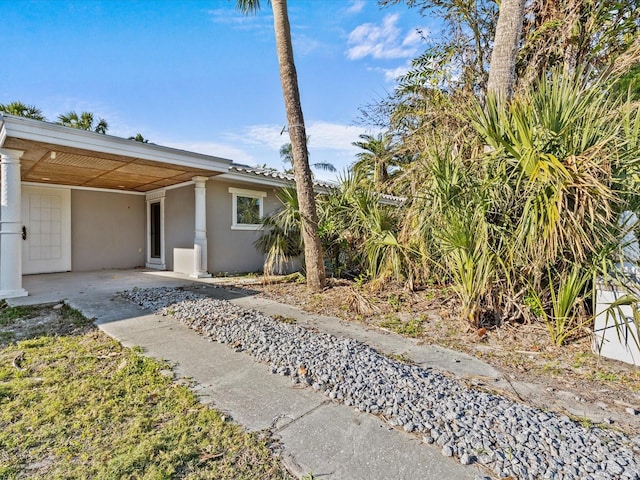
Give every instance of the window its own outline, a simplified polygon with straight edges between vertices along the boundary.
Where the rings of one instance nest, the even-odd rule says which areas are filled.
[[[263,217],[263,200],[266,196],[266,192],[247,190],[230,187],[228,192],[233,194],[232,205],[232,229],[245,230],[256,230],[261,228],[261,221]]]

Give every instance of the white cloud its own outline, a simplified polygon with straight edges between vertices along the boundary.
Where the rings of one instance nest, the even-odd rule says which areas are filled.
[[[295,34],[294,32],[293,37],[294,51],[300,55],[306,55],[316,50],[321,46],[320,42],[306,35],[302,34]]]
[[[423,33],[421,29],[413,29],[407,33],[402,43],[403,46],[407,46],[412,47],[417,45],[421,43],[423,39]]]
[[[345,11],[346,14],[356,14],[361,12],[366,4],[365,0],[353,0],[350,5]]]
[[[406,74],[410,69],[410,65],[406,65],[400,66],[394,69],[382,69],[386,81],[390,82],[394,82],[400,77]]]
[[[326,149],[350,152],[357,150],[351,143],[357,141],[359,135],[365,133],[365,128],[357,126],[318,121],[310,124],[307,128],[307,134],[310,138],[310,148]]]
[[[286,131],[281,134],[284,126],[273,124],[261,124],[249,126],[239,133],[230,133],[225,136],[229,142],[235,144],[234,150],[225,155],[218,144],[205,144],[211,145],[213,150],[202,152],[233,159],[234,161],[247,164],[266,164],[272,167],[281,169],[282,165],[279,155],[279,150],[282,145],[291,141]],[[306,123],[306,131],[310,139],[309,147],[310,155],[310,163],[325,161],[332,163],[342,173],[355,159],[355,154],[360,150],[351,143],[358,140],[359,135],[365,133],[374,134],[379,133],[363,127],[324,121],[314,121]],[[314,170],[315,177],[334,180],[339,173],[331,173]],[[190,144],[178,148],[191,148]]]
[[[249,29],[254,30],[258,29],[261,33],[264,29],[272,30],[273,19],[270,8],[264,8],[260,11],[253,14],[246,15],[235,9],[220,9],[209,9],[206,12],[214,23],[222,25],[228,25],[236,29],[245,30]]]
[[[278,150],[281,146],[289,141],[288,135],[285,134],[279,135],[283,128],[283,125],[265,124],[253,125],[245,128],[241,134],[229,134],[226,136],[236,142],[254,147],[257,146],[273,150]]]
[[[314,121],[306,124],[306,131],[310,139],[310,149],[329,149],[350,152],[356,148],[350,144],[358,140],[358,136],[367,130],[363,127],[323,121]],[[286,131],[281,135],[283,125],[267,124],[262,125],[255,125],[247,127],[241,135],[235,134],[228,136],[235,141],[250,146],[260,146],[272,150],[279,150],[282,145],[291,141]]]
[[[350,33],[347,42],[349,47],[346,53],[348,59],[355,60],[370,56],[375,59],[386,59],[409,58],[415,56],[418,51],[418,44],[421,37],[419,32],[412,30],[403,35],[401,30],[398,26],[399,14],[388,14],[383,20],[382,24],[365,23],[358,26]]]

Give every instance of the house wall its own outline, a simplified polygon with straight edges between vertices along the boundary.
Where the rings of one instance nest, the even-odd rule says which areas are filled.
[[[71,193],[71,225],[72,271],[84,271],[115,268],[131,268],[145,265],[145,209],[145,196],[121,193],[78,190],[73,189]]]
[[[165,263],[168,270],[174,270],[174,248],[193,248],[194,244],[195,220],[195,196],[194,185],[189,185],[179,188],[169,189],[166,191],[164,203],[165,213]]]
[[[275,195],[276,188],[264,185],[228,181],[220,177],[207,181],[207,228],[208,250],[208,271],[213,274],[251,272],[262,270],[264,263],[264,255],[256,250],[252,243],[261,235],[261,230],[232,230],[232,194],[228,192],[229,187],[265,192],[267,196],[263,199],[263,212],[265,216],[277,209],[280,204]]]

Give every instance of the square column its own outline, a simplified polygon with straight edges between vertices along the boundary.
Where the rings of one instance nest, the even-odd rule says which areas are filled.
[[[24,152],[16,150],[0,148],[0,285],[0,299],[27,296],[28,292],[22,287],[22,226],[21,210],[22,206],[21,197],[21,182],[20,159]]]
[[[191,178],[195,183],[195,225],[194,248],[194,265],[193,272],[189,277],[196,278],[202,278],[211,277],[207,270],[208,266],[208,252],[206,230],[206,185],[207,177],[199,176]]]

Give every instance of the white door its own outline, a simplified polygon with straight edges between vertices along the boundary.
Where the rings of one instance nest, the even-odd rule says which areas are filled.
[[[23,233],[22,264],[23,274],[62,272],[71,270],[71,214],[70,189],[27,186],[22,185],[22,205]]]

